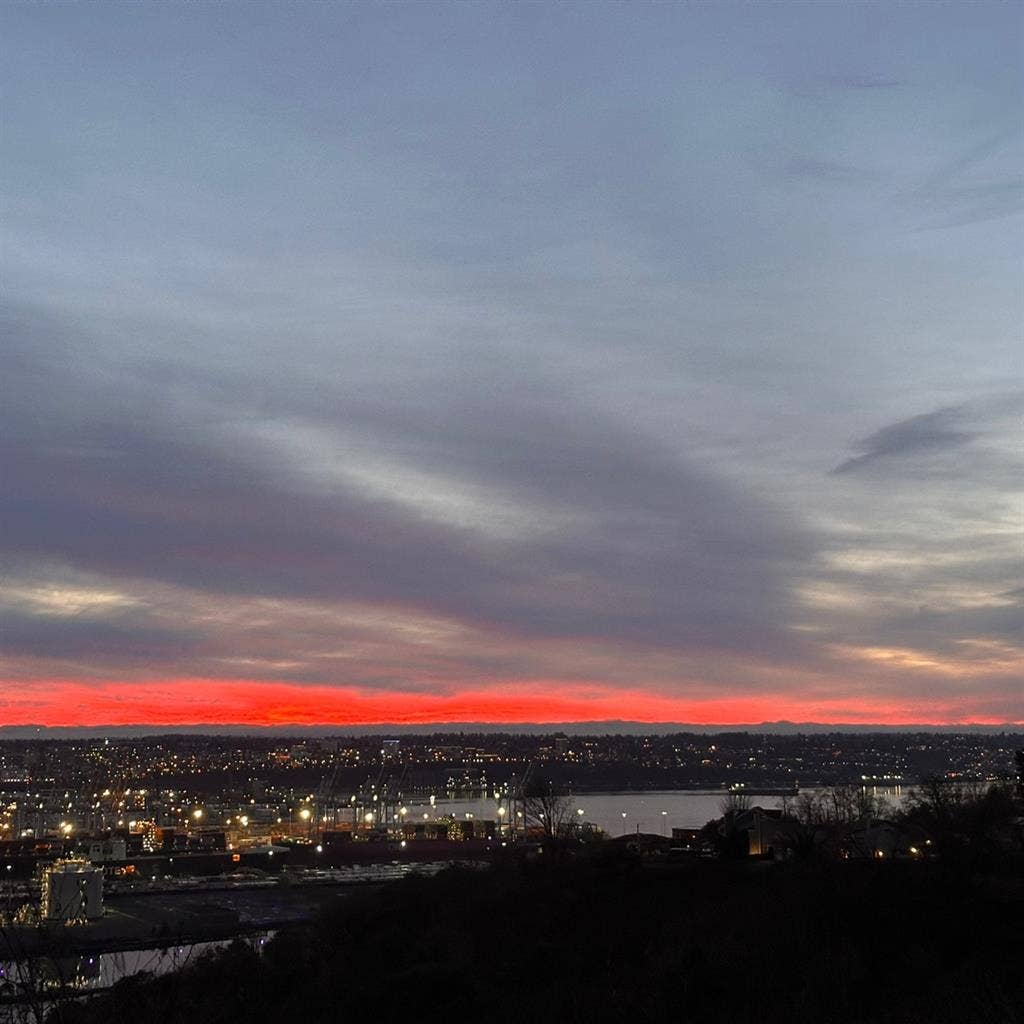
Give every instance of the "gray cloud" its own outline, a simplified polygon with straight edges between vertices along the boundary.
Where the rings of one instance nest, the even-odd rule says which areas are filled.
[[[947,406],[885,426],[855,444],[862,454],[849,458],[834,468],[833,474],[895,471],[917,475],[958,473],[1004,491],[1012,491],[1021,470],[1019,417],[1024,414],[1024,391],[997,392],[970,399],[956,406]],[[967,447],[970,454],[959,454]]]
[[[976,435],[956,428],[962,423],[962,410],[956,407],[948,407],[912,417],[882,428],[856,444],[863,454],[846,460],[834,469],[834,473],[845,473],[873,468],[880,464],[884,466],[903,460],[924,457],[962,447],[972,441]]]
[[[316,459],[310,478],[291,449],[265,444],[258,428],[270,426],[287,439],[295,421],[287,419],[288,391],[275,395],[276,417],[246,421],[241,435],[226,433],[232,410],[215,426],[202,417],[211,397],[202,378],[190,381],[201,430],[182,411],[170,416],[162,380],[120,368],[116,395],[98,382],[78,380],[56,368],[65,343],[54,324],[51,345],[37,323],[6,368],[17,391],[4,432],[5,548],[14,557],[43,556],[86,571],[156,580],[206,591],[368,602],[442,614],[521,635],[617,639],[674,649],[777,650],[794,645],[782,628],[790,603],[787,563],[807,559],[809,546],[767,509],[676,452],[644,439],[550,384],[525,394],[507,390],[507,375],[465,374],[444,393],[397,403],[343,396],[332,415],[300,410],[319,433],[301,443]],[[317,438],[355,435],[361,456],[386,475],[406,466],[456,493],[482,489],[489,496],[468,525],[425,514],[412,502],[365,489],[347,469],[352,447],[317,447]],[[527,509],[511,533],[493,533],[486,517],[503,515],[503,504]],[[324,485],[317,475],[322,466],[341,473]]]
[[[58,660],[71,659],[86,664],[113,665],[146,669],[156,664],[173,664],[197,654],[201,648],[199,635],[191,625],[182,623],[173,628],[161,629],[147,623],[144,615],[124,616],[113,620],[90,617],[60,617],[28,614],[5,608],[0,636],[0,653],[13,658],[29,657]]]

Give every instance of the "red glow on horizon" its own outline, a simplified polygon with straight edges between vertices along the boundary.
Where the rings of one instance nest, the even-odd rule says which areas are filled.
[[[54,727],[141,725],[164,726],[237,725],[260,727],[293,725],[338,727],[386,724],[483,723],[501,725],[615,721],[729,726],[778,721],[894,725],[1005,724],[1007,720],[969,714],[969,709],[922,700],[902,702],[801,699],[791,693],[717,699],[671,697],[651,692],[618,689],[602,684],[539,683],[503,684],[500,688],[465,690],[448,694],[378,691],[346,687],[240,680],[181,679],[144,682],[19,681],[0,684],[0,725],[36,725]]]

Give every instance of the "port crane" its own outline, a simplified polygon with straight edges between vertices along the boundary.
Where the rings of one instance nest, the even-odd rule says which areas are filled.
[[[365,782],[357,789],[341,788],[342,762],[336,762],[330,773],[322,779],[314,798],[316,819],[320,827],[337,827],[344,822],[350,823],[353,833],[364,827],[371,829],[385,829],[400,818],[406,769],[404,765],[397,771],[382,763],[375,782]]]

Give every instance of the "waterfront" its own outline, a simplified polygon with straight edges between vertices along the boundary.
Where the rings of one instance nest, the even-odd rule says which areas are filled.
[[[158,976],[192,964],[203,954],[240,940],[259,951],[279,927],[308,922],[349,894],[354,886],[372,886],[414,875],[429,877],[448,865],[443,863],[378,865],[329,870],[287,879],[270,878],[228,886],[215,879],[177,879],[176,887],[115,897],[108,905],[102,920],[78,926],[74,932],[58,936],[65,955],[9,957],[10,948],[28,950],[30,942],[14,928],[0,936],[5,942],[9,958],[0,959],[0,1024],[14,1024],[35,1019],[35,1011],[69,999],[85,998],[139,972]],[[204,932],[220,932],[217,938],[199,939]]]
[[[262,943],[282,921],[308,920],[322,908],[326,897],[311,890],[326,885],[333,901],[354,883],[378,883],[397,879],[412,873],[434,874],[443,864],[412,866],[395,864],[333,870],[290,878],[286,887],[277,878],[247,878],[227,886],[223,880],[167,880],[158,892],[151,885],[123,887],[124,895],[115,898],[99,927],[87,926],[95,947],[58,960],[35,958],[30,963],[0,963],[0,993],[8,999],[19,996],[21,983],[32,980],[38,990],[64,983],[76,993],[98,992],[137,972],[165,973],[193,961],[206,950],[214,949],[240,937],[247,942]],[[721,815],[728,793],[720,789],[637,792],[587,793],[571,797],[570,813],[580,822],[594,825],[610,837],[635,832],[669,835],[674,827],[696,828]],[[502,821],[511,811],[507,797],[493,795],[471,799],[415,798],[405,803],[405,820],[475,819]],[[158,930],[172,924],[174,935],[188,937],[190,920],[204,918],[207,925],[215,908],[224,919],[225,930],[215,941],[177,941],[156,949]],[[0,1008],[0,1024],[18,1021],[28,1002],[24,1000]],[[751,794],[750,802],[769,808],[781,807],[785,797]],[[898,788],[872,790],[896,807],[906,791]],[[127,927],[126,923],[143,924],[142,930]]]

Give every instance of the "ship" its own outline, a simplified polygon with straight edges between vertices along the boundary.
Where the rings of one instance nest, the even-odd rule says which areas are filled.
[[[786,786],[769,787],[765,786],[749,786],[743,783],[734,783],[728,787],[728,793],[755,796],[773,796],[778,797],[798,795],[799,787],[797,783]]]

